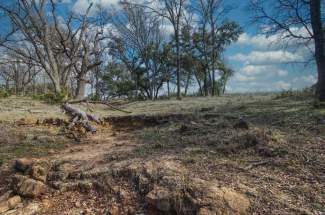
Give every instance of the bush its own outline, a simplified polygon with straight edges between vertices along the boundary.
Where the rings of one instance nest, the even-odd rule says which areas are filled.
[[[6,98],[10,96],[10,92],[6,91],[8,90],[0,89],[0,98]]]
[[[44,101],[51,104],[61,103],[65,101],[68,97],[68,94],[64,90],[59,93],[55,93],[51,92],[50,93],[42,94],[33,95],[33,99],[40,100]]]
[[[287,98],[297,100],[302,100],[308,98],[314,97],[314,92],[312,88],[306,88],[302,90],[291,90],[283,91],[279,93],[277,93],[274,97],[274,99],[283,99]]]

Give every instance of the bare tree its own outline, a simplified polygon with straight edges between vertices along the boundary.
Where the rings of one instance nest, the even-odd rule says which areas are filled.
[[[161,15],[169,20],[173,27],[176,45],[176,68],[177,88],[177,98],[181,100],[181,96],[180,81],[181,77],[180,70],[181,72],[180,51],[180,39],[181,19],[184,12],[184,5],[186,2],[186,0],[161,0],[164,6],[166,12]]]
[[[112,22],[118,34],[116,35],[112,35],[114,42],[112,45],[112,50],[116,52],[122,62],[126,64],[135,80],[136,87],[136,91],[138,91],[140,86],[146,92],[148,99],[155,99],[162,84],[160,76],[163,64],[160,59],[163,37],[161,31],[162,22],[161,17],[155,15],[151,12],[146,12],[142,6],[125,3],[123,9],[119,15],[112,16]],[[139,77],[143,74],[139,74],[140,70],[145,72],[145,77],[140,82]]]
[[[173,27],[176,46],[176,76],[177,94],[177,98],[181,100],[181,70],[180,47],[180,38],[182,19],[185,14],[185,7],[188,0],[160,0],[158,1],[154,1],[146,2],[146,4],[140,4],[140,6],[144,7],[150,10],[160,16],[168,20]],[[129,4],[133,0],[127,0],[123,2]]]
[[[87,16],[92,5],[90,5],[85,15],[78,17],[74,17],[71,13],[64,23],[59,20],[59,16],[56,10],[57,1],[51,0],[16,0],[8,2],[1,2],[0,8],[9,18],[14,32],[6,36],[2,44],[6,48],[22,58],[29,59],[42,67],[52,82],[55,93],[61,92],[66,85],[74,65],[79,58],[67,58],[67,54],[74,57],[81,47],[83,35],[86,29]],[[21,42],[29,45],[28,49],[17,49]],[[78,42],[72,47],[68,47],[69,41],[75,40]],[[31,49],[35,56],[29,55]],[[75,24],[79,20],[78,25]]]
[[[325,50],[324,19],[322,16],[324,4],[321,3],[321,0],[277,0],[273,1],[257,0],[250,0],[250,8],[254,13],[253,21],[267,28],[263,29],[266,34],[278,34],[282,40],[287,40],[289,44],[294,40],[300,44],[307,45],[312,41],[314,45],[314,54],[316,62],[318,75],[317,90],[317,94],[320,101],[325,101]],[[297,32],[297,28],[303,29]]]

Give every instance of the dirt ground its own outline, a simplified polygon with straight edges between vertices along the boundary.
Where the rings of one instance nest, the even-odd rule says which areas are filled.
[[[188,98],[181,101],[136,102],[120,106],[126,110],[132,111],[132,114],[113,112],[102,106],[79,106],[85,109],[93,109],[94,113],[105,119],[104,125],[96,125],[98,130],[96,134],[84,136],[79,143],[60,133],[62,125],[56,124],[54,119],[49,123],[42,123],[44,119],[55,118],[65,119],[59,108],[28,99],[13,98],[0,101],[0,162],[1,166],[0,183],[0,196],[10,189],[13,161],[18,158],[40,158],[49,161],[51,166],[46,183],[50,189],[47,193],[35,199],[24,198],[22,206],[10,214],[17,214],[25,208],[34,208],[34,214],[268,214],[324,214],[325,207],[325,109],[314,108],[312,99],[308,98],[298,99],[276,98],[272,95],[236,95],[217,98]]]

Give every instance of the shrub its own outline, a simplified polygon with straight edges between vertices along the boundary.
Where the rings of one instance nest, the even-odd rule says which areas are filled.
[[[6,98],[10,96],[10,92],[4,89],[0,89],[0,98]]]
[[[283,99],[287,98],[297,100],[302,100],[308,98],[314,97],[314,92],[312,88],[306,88],[302,90],[289,90],[280,92],[276,94],[275,93],[274,99]]]
[[[44,101],[51,104],[61,103],[65,101],[68,97],[68,95],[65,90],[64,90],[59,93],[55,93],[51,92],[50,93],[42,94],[33,95],[33,99],[40,100]]]

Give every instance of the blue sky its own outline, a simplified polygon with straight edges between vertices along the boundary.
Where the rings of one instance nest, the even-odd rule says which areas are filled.
[[[301,89],[310,86],[316,82],[316,70],[313,63],[307,65],[304,63],[291,63],[294,62],[302,62],[310,58],[310,51],[304,47],[293,48],[285,50],[277,45],[277,34],[268,38],[260,32],[256,25],[250,23],[250,15],[246,8],[248,0],[228,0],[227,3],[234,5],[238,5],[228,16],[239,23],[244,28],[244,33],[240,36],[239,41],[232,45],[226,50],[225,55],[226,62],[236,71],[227,88],[230,92],[239,92],[272,91],[276,91],[292,89]]]
[[[249,0],[225,0],[226,3],[235,7],[228,15],[228,18],[238,22],[244,31],[237,42],[228,47],[224,54],[224,58],[227,64],[235,70],[235,74],[231,79],[227,87],[227,92],[237,92],[276,91],[294,89],[301,89],[305,87],[310,86],[316,82],[316,70],[314,64],[304,65],[306,64],[291,63],[294,61],[303,61],[310,56],[310,51],[303,47],[295,48],[284,50],[275,43],[277,35],[267,38],[266,36],[259,33],[257,26],[250,23],[250,14],[245,8]],[[63,16],[65,10],[69,9],[81,13],[87,9],[90,1],[94,2],[108,8],[113,4],[117,4],[120,0],[60,0],[64,3],[61,8]]]
[[[227,87],[227,92],[245,92],[268,91],[277,91],[293,89],[301,89],[310,86],[316,82],[316,71],[314,66],[302,64],[292,63],[298,61],[304,61],[311,53],[302,47],[298,48],[292,48],[289,50],[284,50],[274,43],[277,39],[277,35],[273,36],[269,38],[259,33],[257,26],[250,23],[250,15],[246,8],[248,0],[226,0],[225,2],[235,8],[228,15],[229,19],[236,21],[243,27],[244,33],[240,36],[239,41],[229,47],[224,54],[224,58],[228,65],[236,71],[235,75],[230,81]],[[86,9],[88,0],[78,0],[73,6],[73,10],[81,11]],[[119,0],[91,0],[103,5],[116,4]]]

